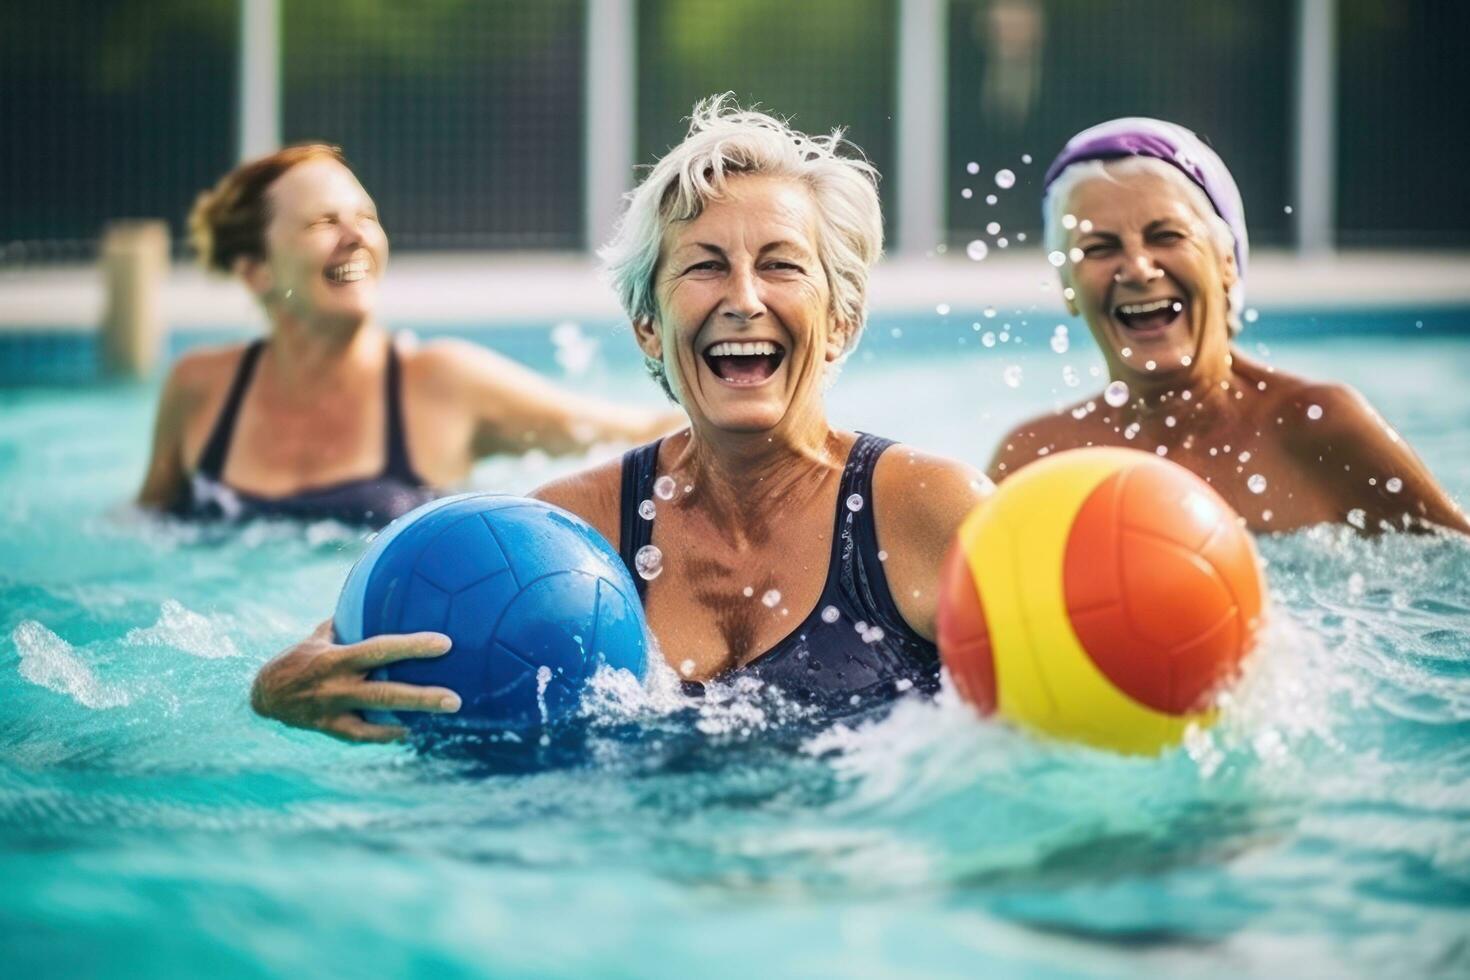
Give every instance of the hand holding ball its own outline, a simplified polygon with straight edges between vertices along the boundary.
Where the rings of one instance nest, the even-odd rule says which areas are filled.
[[[488,494],[466,494],[433,501],[398,519],[380,533],[350,572],[335,612],[334,627],[339,642],[355,642],[378,634],[432,631],[448,634],[453,644],[447,655],[429,660],[402,660],[373,671],[372,679],[448,687],[460,695],[463,707],[456,715],[440,716],[412,713],[378,719],[389,723],[517,733],[554,723],[574,710],[589,679],[601,665],[627,670],[641,680],[646,670],[646,628],[635,586],[615,552],[594,529],[575,516],[541,501]]]
[[[1179,742],[1188,724],[1209,724],[1211,697],[1234,677],[1252,647],[1261,617],[1264,582],[1251,540],[1226,502],[1194,473],[1154,455],[1126,449],[1090,448],[1064,452],[1032,463],[1014,475],[965,519],[943,568],[937,629],[941,655],[960,693],[979,708],[1048,734],[1125,752],[1152,753]]]

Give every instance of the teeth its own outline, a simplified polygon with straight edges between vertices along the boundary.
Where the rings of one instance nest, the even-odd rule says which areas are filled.
[[[1122,305],[1117,309],[1120,313],[1131,316],[1148,314],[1171,308],[1182,309],[1182,305],[1172,299],[1162,299],[1144,303]]]
[[[775,355],[780,350],[775,343],[764,341],[754,342],[723,342],[712,346],[707,352],[708,356],[720,357],[729,356]]]
[[[369,266],[368,262],[361,260],[355,260],[327,269],[327,277],[334,282],[344,283],[359,281],[366,277]]]

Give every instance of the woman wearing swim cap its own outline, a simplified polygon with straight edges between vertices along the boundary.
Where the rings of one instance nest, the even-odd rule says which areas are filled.
[[[1111,382],[1107,390],[1063,410],[1027,421],[1004,436],[988,470],[999,482],[1039,456],[1088,445],[1115,445],[1157,452],[1206,478],[1257,532],[1286,531],[1320,523],[1348,522],[1366,531],[1444,527],[1470,533],[1466,517],[1403,440],[1356,391],[1345,385],[1310,381],[1258,363],[1231,345],[1240,328],[1249,245],[1243,207],[1235,183],[1219,156],[1188,129],[1159,120],[1126,117],[1090,128],[1072,138],[1046,172],[1043,206],[1047,248],[1057,256],[1067,309],[1084,317],[1105,358]]]
[[[420,345],[390,335],[376,320],[378,286],[388,262],[388,241],[374,203],[335,147],[313,144],[291,147],[237,167],[198,200],[190,219],[195,246],[207,270],[236,276],[258,299],[270,324],[266,339],[189,353],[176,362],[164,388],[140,504],[192,517],[238,519],[254,517],[323,518],[380,526],[434,496],[436,489],[462,483],[476,458],[493,452],[574,451],[603,440],[638,441],[673,427],[681,417],[618,407],[572,394],[478,345],[448,339]]]
[[[965,465],[831,425],[822,392],[864,330],[869,269],[882,250],[882,225],[873,167],[846,152],[840,135],[809,137],[764,114],[741,111],[720,98],[697,105],[687,138],[658,162],[634,194],[615,239],[602,253],[652,375],[688,415],[691,427],[607,464],[546,485],[534,495],[582,516],[618,549],[638,584],[651,628],[665,659],[689,683],[744,674],[801,701],[845,710],[938,686],[939,664],[934,640],[939,568],[953,531],[980,497],[984,477]],[[364,706],[437,711],[457,709],[453,691],[366,682],[363,671],[387,659],[442,654],[448,642],[436,634],[378,638],[352,646],[334,646],[329,624],[263,668],[252,699],[261,714],[349,739],[374,741],[397,737],[399,729],[368,724],[352,710]]]

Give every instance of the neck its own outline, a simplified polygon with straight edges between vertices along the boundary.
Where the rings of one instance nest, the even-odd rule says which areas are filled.
[[[381,361],[387,340],[386,334],[373,320],[365,320],[350,324],[315,324],[276,309],[271,316],[271,371],[285,387],[295,390],[307,385],[320,385],[340,376],[354,376],[364,369],[374,370]]]
[[[687,433],[671,437],[673,456],[671,470],[677,482],[696,488],[681,499],[697,505],[721,529],[737,540],[759,535],[759,530],[772,523],[776,515],[811,496],[813,490],[828,474],[841,471],[844,463],[841,438],[831,429],[819,404],[803,418],[791,419],[769,430],[756,432],[728,432],[693,423]]]

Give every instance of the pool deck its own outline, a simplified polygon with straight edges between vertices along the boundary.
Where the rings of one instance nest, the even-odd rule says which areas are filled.
[[[385,322],[420,325],[520,325],[563,319],[596,325],[620,320],[617,304],[590,255],[550,253],[417,253],[395,257],[383,287],[382,310]],[[1345,252],[1315,257],[1268,251],[1251,256],[1248,305],[1272,310],[1470,307],[1470,252]],[[924,258],[897,258],[883,261],[873,272],[870,300],[875,314],[898,315],[931,312],[944,303],[958,312],[983,308],[1061,310],[1061,300],[1055,275],[1040,250],[993,253],[980,263],[953,254]],[[7,333],[86,333],[96,331],[105,303],[101,271],[91,264],[0,269],[0,337]],[[260,314],[244,290],[228,280],[207,276],[192,265],[175,264],[164,285],[161,300],[162,315],[172,329],[239,331],[260,323]]]

